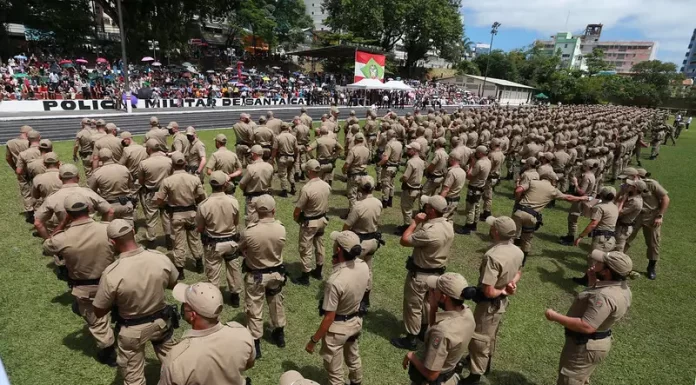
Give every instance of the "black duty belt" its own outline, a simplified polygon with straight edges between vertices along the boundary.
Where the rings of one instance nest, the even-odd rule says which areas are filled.
[[[269,192],[267,191],[260,191],[258,192],[244,192],[244,196],[250,198],[257,197],[263,195],[269,194]]]
[[[171,213],[178,213],[183,212],[196,211],[197,207],[196,205],[184,206],[173,206],[167,205],[165,209],[167,211]]]
[[[484,187],[480,187],[468,185],[468,190],[476,192],[482,192],[484,191]]]
[[[619,222],[618,221],[617,226],[631,227],[636,226],[636,222],[634,221],[629,223],[623,222]]]
[[[272,150],[272,145],[259,145],[264,149]]]
[[[236,146],[244,145],[245,146],[253,146],[249,143],[240,141],[237,141],[236,144]]]
[[[165,308],[147,316],[136,318],[126,319],[122,319],[118,321],[121,326],[133,326],[153,322],[158,319],[168,319],[167,310],[166,306]]]
[[[414,187],[412,187],[405,183],[402,183],[401,187],[403,191],[404,190],[410,190],[412,191],[417,190],[421,190],[422,188],[422,186]]]
[[[410,272],[417,273],[434,274],[443,275],[446,271],[446,266],[441,267],[437,268],[424,268],[416,265],[412,256],[407,259],[406,265],[406,269]]]
[[[70,287],[81,286],[98,285],[100,281],[100,278],[92,279],[74,279],[68,278],[68,284]]]
[[[565,168],[561,168],[559,169],[554,169],[553,171],[558,174],[564,174],[565,172]]]
[[[527,206],[518,205],[517,204],[516,209],[527,213],[533,216],[538,219],[541,215],[540,213]]]
[[[386,167],[400,167],[400,163],[396,162],[387,162],[385,166]]]
[[[85,157],[92,155],[94,153],[91,151],[87,151],[83,152],[79,152],[79,155],[84,158]]]
[[[358,317],[361,315],[357,312],[346,315],[335,314],[334,321],[337,321],[342,322],[347,321],[356,317]]]
[[[565,336],[569,337],[574,339],[576,344],[580,345],[585,344],[590,340],[599,340],[604,339],[610,337],[612,333],[611,329],[604,331],[587,334],[576,332],[566,328],[565,331]]]
[[[611,230],[593,230],[590,235],[592,236],[590,237],[603,236],[604,236],[608,238],[615,237],[615,232]]]
[[[368,138],[372,137],[376,137],[379,135],[376,133],[371,133],[367,135]]]
[[[378,240],[382,238],[382,233],[380,232],[372,232],[368,233],[356,233],[358,236],[361,242],[367,240],[378,239]]]
[[[459,197],[461,196],[457,196],[455,197],[447,197],[445,198],[447,203],[452,203],[459,202],[461,198]]]
[[[152,188],[144,187],[142,188],[148,193],[154,193],[158,192],[159,188],[159,187]]]
[[[293,157],[296,155],[292,154],[284,153],[280,153],[279,156],[286,157]]]
[[[120,196],[115,199],[109,200],[107,200],[107,203],[112,204],[118,203],[125,206],[129,201],[130,203],[131,199],[129,196]]]
[[[332,164],[332,165],[334,164],[336,160],[334,159],[317,159],[320,165]]]
[[[368,175],[367,172],[363,171],[359,171],[359,172],[352,173],[348,173],[348,177],[363,176]]]
[[[443,178],[443,176],[442,175],[438,175],[429,173],[426,173],[425,177],[430,180],[433,180],[439,178]]]
[[[304,216],[303,214],[303,219],[306,221],[319,219],[324,218],[327,216],[327,213],[325,213],[321,214],[312,216]]]
[[[205,239],[205,243],[209,245],[213,245],[219,243],[229,242],[233,241],[235,242],[239,242],[240,238],[239,234],[236,234],[232,236],[224,237],[212,237],[208,235],[204,232],[201,237]]]
[[[260,269],[252,269],[248,267],[246,263],[244,263],[242,267],[242,271],[245,273],[260,274],[267,274],[278,273],[285,274],[286,270],[285,264],[281,264],[276,266]]]

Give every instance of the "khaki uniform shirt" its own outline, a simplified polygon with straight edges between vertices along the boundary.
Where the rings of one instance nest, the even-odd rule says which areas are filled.
[[[492,164],[489,158],[483,157],[476,161],[471,171],[471,177],[469,180],[469,186],[474,187],[480,188],[484,187],[492,168]]]
[[[363,127],[363,132],[366,138],[370,136],[376,136],[379,131],[379,125],[376,119],[368,118],[365,122],[365,123]]]
[[[502,166],[505,162],[505,156],[504,152],[499,150],[491,152],[488,156],[491,162],[491,166],[490,175],[492,176],[499,177],[501,173]]]
[[[214,192],[205,200],[198,205],[197,211],[196,222],[198,227],[203,226],[207,235],[212,237],[216,237],[220,238],[227,237],[237,234],[238,230],[235,221],[235,217],[238,221],[240,210],[240,206],[238,201],[234,196],[225,194],[224,192]]]
[[[596,178],[592,170],[587,172],[583,173],[578,183],[578,189],[582,191],[586,195],[594,191],[596,182]]]
[[[329,209],[329,199],[331,191],[330,185],[318,177],[310,180],[302,187],[298,200],[295,207],[299,208],[306,217],[318,216],[327,213]]]
[[[412,256],[416,265],[422,268],[438,268],[446,266],[448,258],[454,237],[453,223],[443,217],[431,219],[424,223],[421,228],[415,231],[410,237],[410,241],[414,248]]]
[[[212,154],[206,164],[205,168],[212,171],[216,171],[220,170],[228,174],[230,174],[243,167],[241,162],[237,156],[235,152],[231,151],[225,147],[219,147],[217,151]]]
[[[199,177],[187,173],[183,170],[176,170],[168,177],[164,179],[158,191],[155,196],[156,201],[160,199],[167,203],[168,206],[177,207],[181,207],[194,206],[198,202],[206,199],[206,194]],[[176,212],[171,215],[175,217],[179,214],[186,214],[185,212],[179,213]]]
[[[394,166],[398,166],[401,160],[403,149],[403,144],[396,139],[392,139],[386,144],[383,156],[387,156],[387,163]]]
[[[285,131],[278,135],[275,141],[275,147],[279,156],[294,156],[296,152],[297,144],[298,140],[294,135],[289,132]]]
[[[643,205],[643,199],[641,195],[636,195],[628,197],[619,214],[619,218],[617,221],[617,225],[627,225],[633,223],[641,212]]]
[[[27,139],[16,138],[9,140],[6,144],[6,150],[10,153],[15,164],[17,163],[20,153],[29,148],[29,143]]]
[[[420,144],[420,152],[419,154],[422,159],[425,160],[427,159],[429,151],[430,151],[429,144],[429,143],[426,137],[422,136],[418,137],[414,140],[414,141]]]
[[[249,146],[253,144],[254,131],[251,125],[240,121],[233,126],[233,129],[235,133],[236,141],[237,145],[243,144]]]
[[[44,199],[58,190],[62,187],[62,182],[59,177],[59,170],[56,168],[52,168],[34,178],[32,182],[32,196],[37,199]]]
[[[183,154],[187,153],[191,144],[188,139],[185,133],[181,132],[177,132],[174,136],[171,148],[171,152],[178,151]]]
[[[316,149],[316,159],[322,159],[327,160],[336,158],[341,151],[343,151],[343,147],[334,139],[327,136],[321,136],[311,143],[307,151],[310,152]]]
[[[644,182],[647,184],[649,192],[642,194],[643,200],[643,206],[642,213],[645,218],[652,218],[659,213],[660,203],[661,199],[669,193],[663,188],[656,180],[650,179],[644,179]]]
[[[436,313],[435,324],[430,326],[426,333],[423,348],[418,354],[425,368],[432,371],[447,372],[452,371],[467,352],[470,341],[474,334],[476,323],[472,312],[466,304],[461,311],[439,311]]]
[[[270,191],[274,170],[272,165],[260,159],[248,165],[246,169],[246,172],[243,176],[239,184],[245,193],[266,192]]]
[[[114,200],[122,196],[130,196],[133,183],[132,176],[128,168],[112,161],[108,161],[99,168],[94,171],[88,181],[89,187],[108,201]]]
[[[108,135],[107,133],[103,131],[95,130],[90,137],[91,143],[92,141],[93,152],[97,152],[98,151],[94,151],[94,146],[96,142],[102,139]]]
[[[466,178],[467,174],[461,167],[450,167],[445,177],[443,184],[443,188],[447,187],[449,189],[447,194],[447,198],[455,198],[459,196],[466,182]]]
[[[431,173],[431,175],[436,177],[440,177],[444,176],[447,171],[448,160],[449,156],[444,148],[439,148],[434,152],[434,156],[429,165],[433,165],[434,167]]]
[[[294,132],[297,139],[298,145],[305,145],[309,144],[310,138],[310,130],[308,126],[303,124],[298,125],[294,127]]]
[[[253,337],[244,326],[236,322],[230,322],[225,325],[219,323],[212,327],[204,330],[187,330],[184,334],[182,340],[174,346],[168,354],[170,362],[163,366],[158,385],[197,385],[210,384],[243,385],[247,382],[242,374],[245,370],[249,361],[256,355]]]
[[[279,135],[279,133],[277,134],[267,126],[258,126],[254,133],[254,143],[257,144],[266,149],[272,148],[276,135]]]
[[[553,153],[554,157],[553,162],[552,160],[551,165],[555,171],[559,173],[564,173],[566,168],[570,165],[571,155],[564,151],[557,151]]]
[[[137,177],[139,169],[141,164],[144,160],[148,159],[148,155],[146,150],[144,146],[132,142],[130,145],[124,148],[122,156],[119,162],[122,165],[126,166],[133,176]]]
[[[64,204],[66,198],[71,195],[75,194],[79,194],[87,198],[90,206],[90,212],[96,211],[103,215],[111,209],[111,205],[103,198],[93,191],[85,187],[81,187],[75,183],[68,183],[63,185],[60,189],[46,198],[40,208],[35,213],[35,218],[45,223],[49,221],[55,215],[56,219],[56,223],[60,223],[65,219],[66,215]]]
[[[22,169],[25,175],[28,175],[28,164],[32,161],[36,159],[42,159],[42,155],[39,149],[37,144],[37,146],[31,147],[19,153],[19,155],[16,164],[16,168]]]
[[[594,206],[591,211],[591,219],[599,222],[595,230],[605,230],[614,231],[617,221],[619,215],[619,211],[617,206],[612,202],[603,202]]]
[[[118,162],[122,156],[123,152],[123,147],[120,139],[113,135],[107,134],[106,136],[94,142],[94,155],[97,155],[100,149],[104,148],[108,148],[112,153],[114,161]]]
[[[414,156],[407,161],[406,168],[403,175],[405,183],[410,187],[414,189],[420,188],[425,168],[425,163],[420,157]]]
[[[178,272],[172,262],[166,255],[154,250],[146,250],[142,248],[120,254],[117,260],[106,268],[102,274],[97,293],[93,301],[93,306],[102,309],[109,309],[116,305],[120,316],[125,319],[141,318],[162,310],[166,306],[165,289],[176,284],[178,276]]]
[[[338,315],[349,315],[357,312],[359,308],[360,302],[364,295],[367,287],[369,276],[369,269],[366,263],[362,260],[357,258],[351,261],[342,262],[334,265],[331,276],[327,279],[325,287],[322,308],[328,312],[334,312]],[[354,335],[358,333],[362,327],[362,317],[353,317],[352,319],[344,321],[334,321],[329,328],[329,332],[339,334]]]
[[[300,120],[304,126],[308,127],[308,128],[312,127],[312,118],[306,113],[302,113],[300,116]]]
[[[345,165],[346,163],[349,176],[353,174],[365,172],[369,161],[370,155],[370,150],[364,145],[357,145],[352,148],[347,155]]]
[[[266,126],[274,135],[278,135],[280,133],[280,129],[283,121],[277,118],[273,118],[269,120],[268,120],[266,124]]]
[[[580,318],[598,331],[607,331],[619,320],[625,315],[630,307],[632,299],[632,293],[626,282],[606,281],[598,281],[594,287],[589,287],[578,294],[567,313],[567,316],[572,317]],[[590,340],[592,344],[607,346],[611,343],[611,339],[607,338],[600,340]]]
[[[72,222],[64,231],[60,231],[52,237],[44,241],[43,247],[46,254],[58,256],[63,259],[68,270],[69,278],[75,280],[99,279],[104,271],[115,259],[114,249],[107,235],[107,223],[96,222],[88,218]],[[98,285],[80,285],[72,287],[72,294],[79,298],[90,298],[96,294]]]
[[[93,147],[94,143],[91,138],[93,133],[90,128],[84,128],[76,133],[76,140],[79,145],[79,152],[82,153],[93,152]]]
[[[144,135],[144,143],[151,139],[156,140],[161,147],[161,149],[167,148],[167,139],[169,135],[168,130],[157,127],[153,127]]]
[[[197,138],[191,144],[188,151],[185,155],[186,161],[188,166],[195,166],[195,167],[199,166],[203,158],[206,157],[206,149],[204,143]]]
[[[282,253],[286,240],[286,230],[282,223],[272,218],[264,218],[256,222],[248,225],[246,229],[242,233],[239,248],[245,258],[244,262],[248,268],[255,270],[278,266],[283,263]]]
[[[521,270],[524,254],[520,248],[510,243],[499,243],[490,248],[484,255],[479,270],[480,274],[479,285],[487,285],[492,286],[498,290],[502,289],[515,278],[517,272]],[[490,302],[487,303],[495,309],[493,313],[504,312],[508,303],[507,296],[494,303]]]
[[[156,152],[151,154],[148,158],[142,162],[138,171],[139,179],[143,181],[142,185],[150,190],[158,190],[163,180],[171,174],[172,170],[172,163],[171,158],[168,157],[161,152]]]
[[[36,177],[42,174],[46,171],[46,167],[43,161],[43,156],[38,158],[30,161],[27,165],[26,169],[30,180],[32,180]]]
[[[370,195],[363,199],[355,202],[345,222],[353,232],[360,234],[374,233],[378,231],[381,213],[383,207],[381,201],[373,196]]]
[[[520,183],[520,186],[524,187],[525,191],[520,203],[521,205],[526,206],[538,212],[539,212],[551,201],[559,197],[565,196],[562,192],[555,187],[547,180],[531,180],[524,183]]]
[[[479,136],[477,132],[476,131],[472,131],[467,134],[467,141],[466,143],[467,147],[474,149],[476,146],[477,148]]]

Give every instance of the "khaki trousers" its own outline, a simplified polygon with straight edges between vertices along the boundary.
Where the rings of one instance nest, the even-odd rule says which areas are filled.
[[[496,178],[494,179],[488,179],[485,184],[482,192],[483,210],[485,212],[492,212],[493,193],[493,189],[497,184],[500,179]]]
[[[146,192],[143,196],[142,203],[146,224],[146,239],[149,241],[153,241],[156,237],[155,228],[161,219],[165,236],[171,236],[172,232],[171,227],[171,219],[169,214],[165,210],[158,207],[153,199],[155,192]]]
[[[347,176],[347,197],[349,205],[348,210],[350,211],[356,202],[358,194],[358,188],[360,175]]]
[[[239,144],[235,146],[235,148],[236,154],[241,163],[243,168],[247,168],[246,167],[249,163],[249,151],[250,147],[246,145]]]
[[[513,214],[512,218],[516,224],[518,234],[517,234],[521,242],[519,248],[524,252],[530,252],[533,238],[537,221],[535,217],[526,212],[520,210],[516,210]]]
[[[134,223],[134,207],[132,202],[128,201],[126,205],[121,205],[119,202],[111,204],[111,206],[114,211],[114,219],[122,219],[128,221],[133,227]]]
[[[167,337],[169,328],[168,324],[163,319],[158,319],[153,322],[121,328],[118,335],[117,363],[122,376],[124,385],[146,385],[144,372],[145,362],[145,348],[147,342],[152,342],[155,353],[162,365],[166,365],[169,361],[168,354],[176,343],[172,337]]]
[[[382,199],[385,200],[389,198],[394,196],[395,189],[394,182],[395,177],[397,173],[397,167],[378,167],[378,169],[382,169],[380,178],[382,190]]]
[[[83,165],[86,178],[89,179],[91,176],[93,172],[92,163],[92,155],[90,154],[89,156],[80,158]]]
[[[332,385],[345,385],[344,381],[343,362],[345,362],[349,372],[349,379],[351,383],[361,383],[363,375],[361,359],[359,353],[359,348],[358,339],[363,321],[359,321],[359,327],[354,334],[344,334],[329,332],[323,337],[320,353],[323,360],[325,370],[328,372],[329,382]]]
[[[637,224],[632,233],[626,241],[625,252],[627,253],[630,247],[630,245],[637,236],[640,229],[642,229],[647,250],[647,258],[652,261],[659,261],[661,241],[661,226],[653,226],[654,217],[642,218],[642,214],[636,221]]]
[[[99,318],[94,314],[94,309],[91,298],[77,297],[78,311],[85,321],[87,323],[89,331],[96,341],[97,348],[103,349],[113,345],[115,341],[114,333],[110,323],[110,315]]]
[[[24,212],[33,211],[34,203],[34,199],[32,196],[32,186],[31,182],[27,180],[25,176],[19,176],[17,177],[23,204]]]
[[[190,212],[172,213],[172,223],[171,223],[173,239],[173,259],[174,265],[178,268],[184,268],[186,257],[186,246],[188,246],[193,258],[199,261],[203,256],[203,248],[200,235],[196,229],[195,219],[196,215],[196,211],[188,211]]]
[[[441,186],[444,179],[443,177],[439,177],[432,179],[428,178],[423,186],[423,190],[422,193],[423,195],[427,195],[429,196],[434,195],[439,191]]]
[[[205,256],[204,263],[204,268],[206,276],[209,282],[218,287],[220,287],[220,283],[222,275],[223,265],[226,271],[226,280],[229,292],[232,293],[237,294],[241,293],[243,281],[242,282],[241,267],[241,259],[240,257],[230,260],[225,260],[221,252],[216,251],[216,244],[209,244],[204,247]]]
[[[294,157],[286,156],[279,156],[277,165],[278,171],[278,176],[280,181],[281,189],[284,191],[288,191],[291,189],[291,185],[295,185],[294,174],[295,161]]]
[[[466,202],[465,211],[466,224],[474,224],[477,222],[481,212],[481,201],[482,193],[475,191],[469,190],[467,194]]]
[[[429,289],[426,281],[427,277],[437,274],[417,273],[409,272],[406,277],[404,287],[403,312],[403,319],[407,333],[414,335],[418,335],[422,324],[427,322],[430,306],[427,298]]]
[[[559,366],[559,375],[556,385],[588,385],[590,376],[601,362],[607,357],[611,344],[607,344],[603,341],[590,341],[586,344],[578,345],[570,338],[566,336],[566,341],[562,351]]]
[[[326,182],[330,184],[333,182],[333,177],[334,177],[333,173],[334,167],[332,164],[321,164],[320,168],[321,178]]]
[[[401,202],[400,202],[402,214],[403,221],[404,225],[410,225],[413,215],[413,206],[416,201],[419,198],[421,191],[419,190],[406,189],[401,191]]]
[[[477,304],[473,314],[476,321],[476,328],[474,331],[474,335],[469,343],[469,355],[471,362],[469,369],[472,374],[484,374],[488,366],[488,362],[495,352],[495,346],[498,333],[504,312],[496,311],[494,303],[489,302],[482,302]]]
[[[325,258],[325,248],[323,240],[325,229],[328,224],[328,219],[324,218],[307,221],[301,224],[299,234],[299,248],[300,260],[302,264],[302,272],[309,272],[313,270],[313,265],[312,260],[314,259],[317,266],[322,266]]]
[[[284,284],[285,278],[281,273],[261,274],[247,273],[245,277],[245,303],[247,319],[247,328],[254,339],[260,339],[263,335],[263,300],[265,296],[269,309],[272,328],[285,327],[286,323],[286,318],[283,303],[283,296],[282,292],[272,296],[266,296],[266,289],[276,290]]]
[[[630,238],[634,231],[634,227],[632,226],[617,225],[615,231],[615,245],[613,251],[624,252],[626,245],[627,240]]]

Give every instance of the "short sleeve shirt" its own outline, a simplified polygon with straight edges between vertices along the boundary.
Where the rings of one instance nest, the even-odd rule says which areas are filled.
[[[327,213],[329,209],[329,199],[331,191],[331,186],[320,178],[315,178],[308,181],[303,187],[300,193],[296,206],[298,208],[308,217],[317,216]]]
[[[383,207],[380,200],[370,195],[369,197],[358,201],[354,204],[345,222],[352,231],[356,233],[363,234],[376,232],[378,230],[381,212]]]
[[[423,348],[418,354],[424,366],[430,371],[447,372],[453,370],[467,352],[470,341],[474,334],[476,325],[473,314],[466,305],[462,311],[446,311],[436,313],[435,324],[430,327],[426,333]]]
[[[436,268],[445,267],[454,238],[454,231],[452,222],[448,221],[443,217],[439,218],[431,219],[424,223],[421,228],[415,231],[410,237],[410,241],[413,246],[413,256],[415,264],[422,268]]]

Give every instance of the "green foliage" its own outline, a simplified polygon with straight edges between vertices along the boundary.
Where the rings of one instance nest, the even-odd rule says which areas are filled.
[[[604,51],[599,48],[594,48],[592,52],[585,57],[586,65],[587,63],[588,70],[587,70],[590,75],[593,75],[606,70],[610,70],[614,68],[612,65],[604,60]]]
[[[474,62],[470,61],[460,61],[456,66],[457,74],[460,75],[468,74],[471,75],[481,75],[480,69],[479,68]]]

